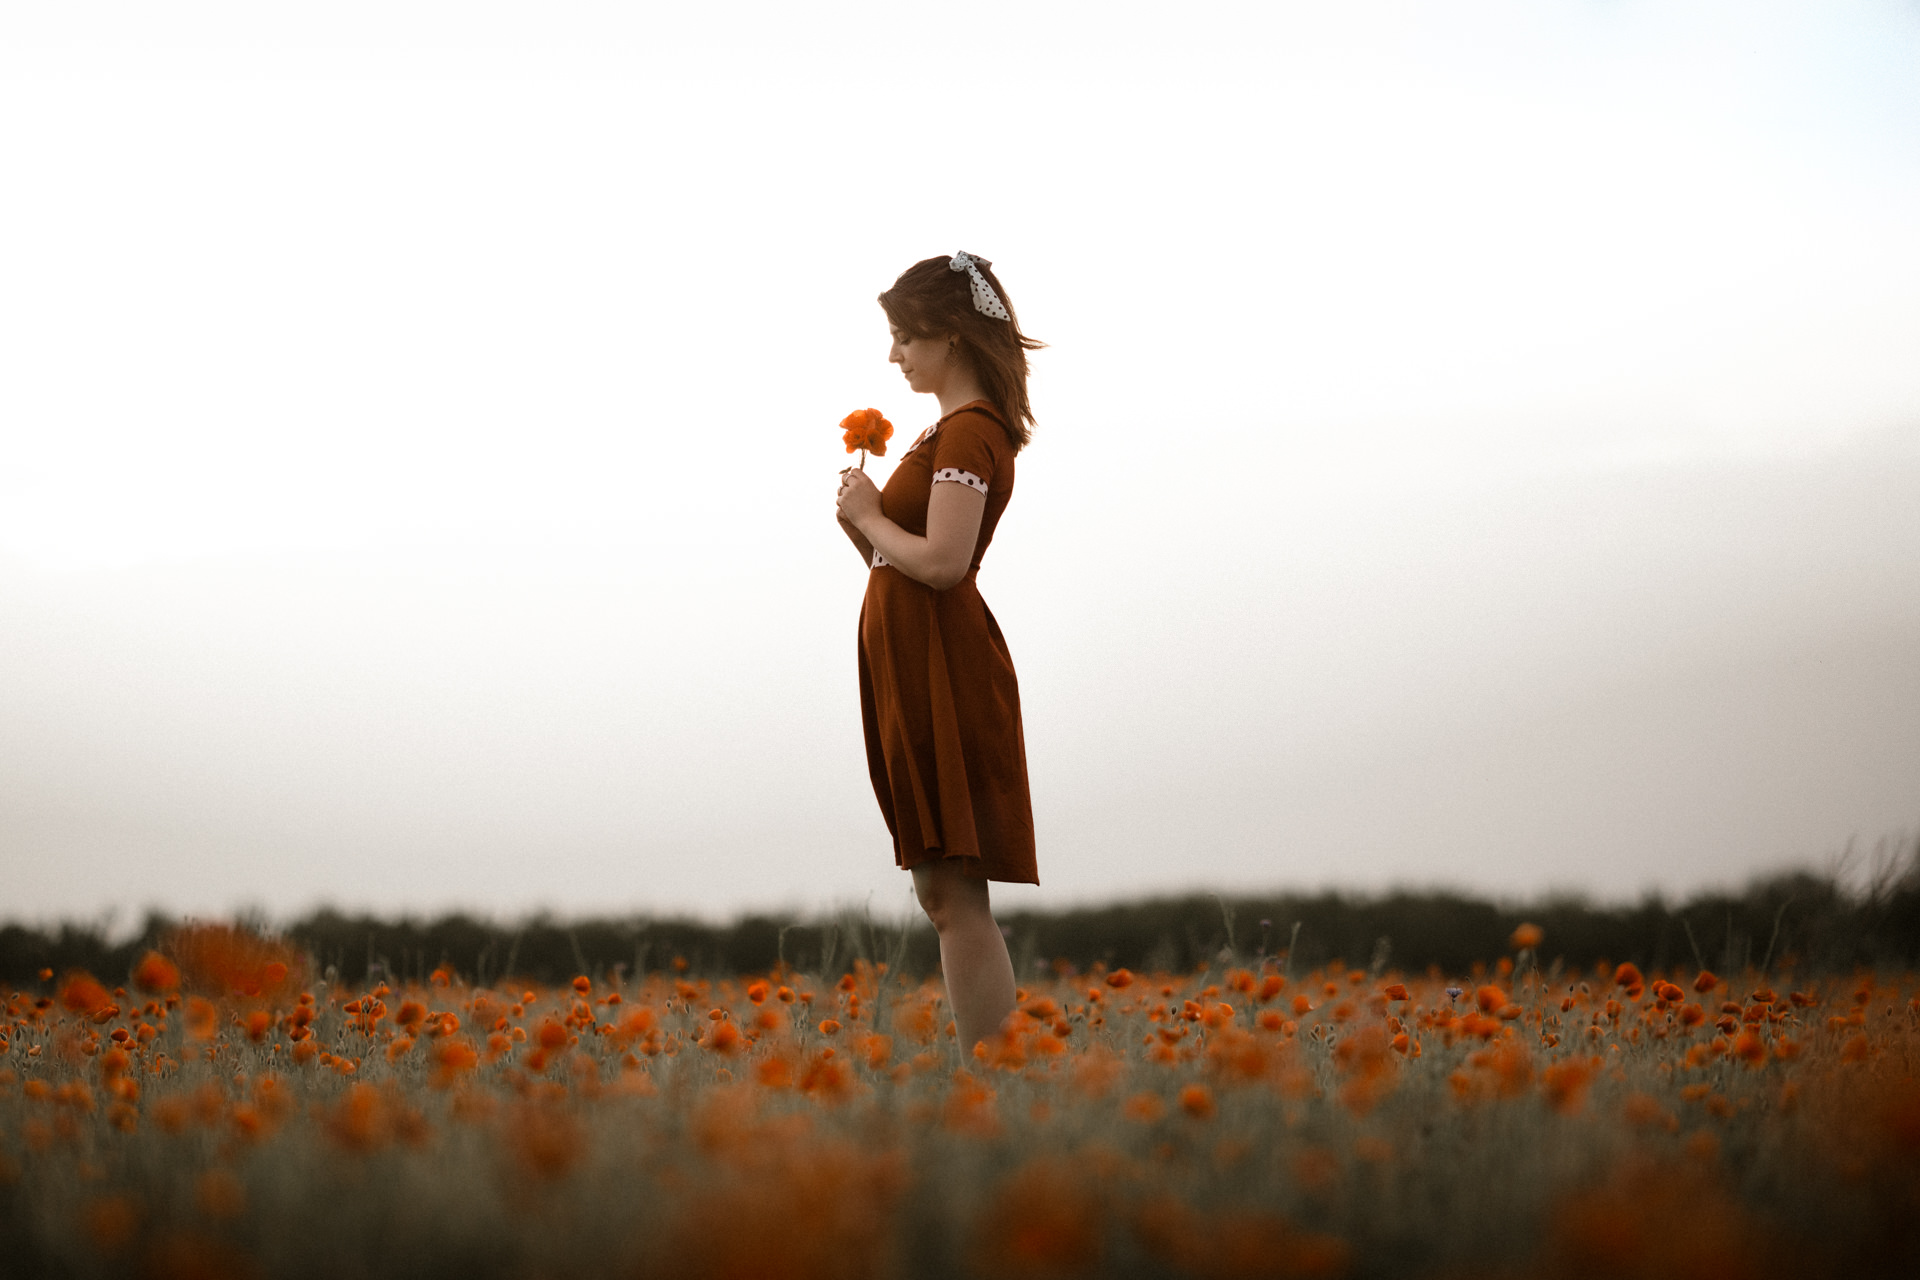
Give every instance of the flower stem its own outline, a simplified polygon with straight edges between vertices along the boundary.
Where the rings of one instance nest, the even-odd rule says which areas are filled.
[[[860,456],[858,464],[858,468],[863,471],[867,453],[865,449],[860,450]]]

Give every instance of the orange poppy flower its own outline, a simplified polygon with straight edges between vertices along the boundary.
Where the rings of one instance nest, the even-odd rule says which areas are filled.
[[[287,990],[292,964],[298,960],[297,954],[285,944],[265,938],[246,929],[216,924],[193,924],[171,932],[163,944],[178,960],[181,971],[193,985],[229,996],[270,999],[292,993]]]
[[[431,1057],[434,1063],[433,1086],[437,1088],[446,1088],[453,1084],[457,1078],[478,1066],[479,1054],[475,1047],[463,1038],[443,1039],[434,1046]]]
[[[895,1030],[907,1035],[920,1044],[926,1044],[932,1040],[937,1029],[937,1015],[931,1000],[921,999],[903,1008],[896,1008],[892,1015],[892,1024]]]
[[[371,1085],[360,1083],[352,1086],[347,1095],[327,1118],[327,1128],[334,1141],[348,1150],[363,1153],[383,1146],[390,1136],[390,1117],[386,1102]]]
[[[508,1145],[519,1163],[525,1170],[543,1179],[558,1179],[566,1175],[584,1155],[585,1135],[579,1123],[563,1111],[550,1106],[527,1105],[520,1108],[509,1118],[506,1134]]]
[[[769,1057],[756,1065],[756,1077],[760,1086],[770,1089],[781,1090],[791,1087],[793,1080],[792,1063],[783,1057]]]
[[[185,1017],[187,1039],[195,1041],[207,1041],[213,1039],[217,1032],[218,1011],[212,1002],[199,997],[192,997],[187,1001]]]
[[[650,1008],[638,1007],[627,1013],[618,1024],[617,1035],[621,1037],[630,1038],[644,1035],[652,1031],[655,1025],[655,1015]]]
[[[848,1062],[834,1055],[831,1048],[822,1051],[807,1062],[798,1082],[800,1091],[833,1101],[843,1098],[851,1091],[852,1081],[851,1068]]]
[[[1551,1064],[1542,1074],[1542,1084],[1549,1106],[1560,1114],[1571,1115],[1581,1111],[1594,1070],[1588,1061],[1569,1059]]]
[[[702,1048],[726,1056],[731,1056],[741,1051],[747,1047],[745,1039],[735,1024],[729,1020],[714,1023],[710,1033],[701,1043]]]
[[[1513,932],[1509,940],[1510,947],[1515,950],[1529,950],[1537,948],[1544,939],[1544,932],[1539,926],[1529,923],[1522,923]]]
[[[137,964],[132,974],[134,985],[141,990],[150,994],[160,994],[177,989],[180,979],[179,968],[158,952],[149,950]]]
[[[863,452],[860,465],[864,466],[864,453],[870,452],[876,456],[885,456],[887,443],[893,432],[893,426],[876,409],[868,408],[854,411],[841,421],[840,426],[843,431],[843,442],[848,453]]]
[[[1035,1019],[1050,1020],[1056,1016],[1059,1011],[1058,1005],[1051,999],[1041,997],[1029,1000],[1020,1006],[1022,1012]]]
[[[890,1063],[892,1052],[892,1040],[889,1036],[878,1034],[868,1034],[855,1042],[855,1049],[865,1061],[869,1068],[876,1071],[883,1070]]]
[[[91,1015],[111,1005],[113,999],[107,989],[89,974],[79,970],[68,977],[59,994],[59,1003],[70,1012],[83,1015]]]

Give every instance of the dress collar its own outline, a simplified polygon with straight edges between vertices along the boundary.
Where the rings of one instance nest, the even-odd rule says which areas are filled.
[[[944,422],[961,413],[977,409],[987,413],[997,420],[1003,420],[999,411],[989,400],[977,399],[960,406],[948,413],[943,415],[932,425],[925,429],[907,450],[909,454],[932,438]]]

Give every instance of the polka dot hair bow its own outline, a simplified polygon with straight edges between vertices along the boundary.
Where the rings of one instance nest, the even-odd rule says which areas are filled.
[[[973,304],[976,310],[995,319],[1008,320],[1011,316],[981,272],[980,266],[990,267],[992,262],[982,259],[978,259],[964,251],[958,251],[949,262],[950,270],[957,272],[969,272]]]

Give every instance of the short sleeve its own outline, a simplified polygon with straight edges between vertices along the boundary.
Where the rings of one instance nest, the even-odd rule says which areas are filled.
[[[976,411],[962,411],[941,424],[933,439],[932,483],[951,482],[965,484],[984,495],[988,493],[999,463],[999,456],[1005,449],[1003,429],[989,414]]]

